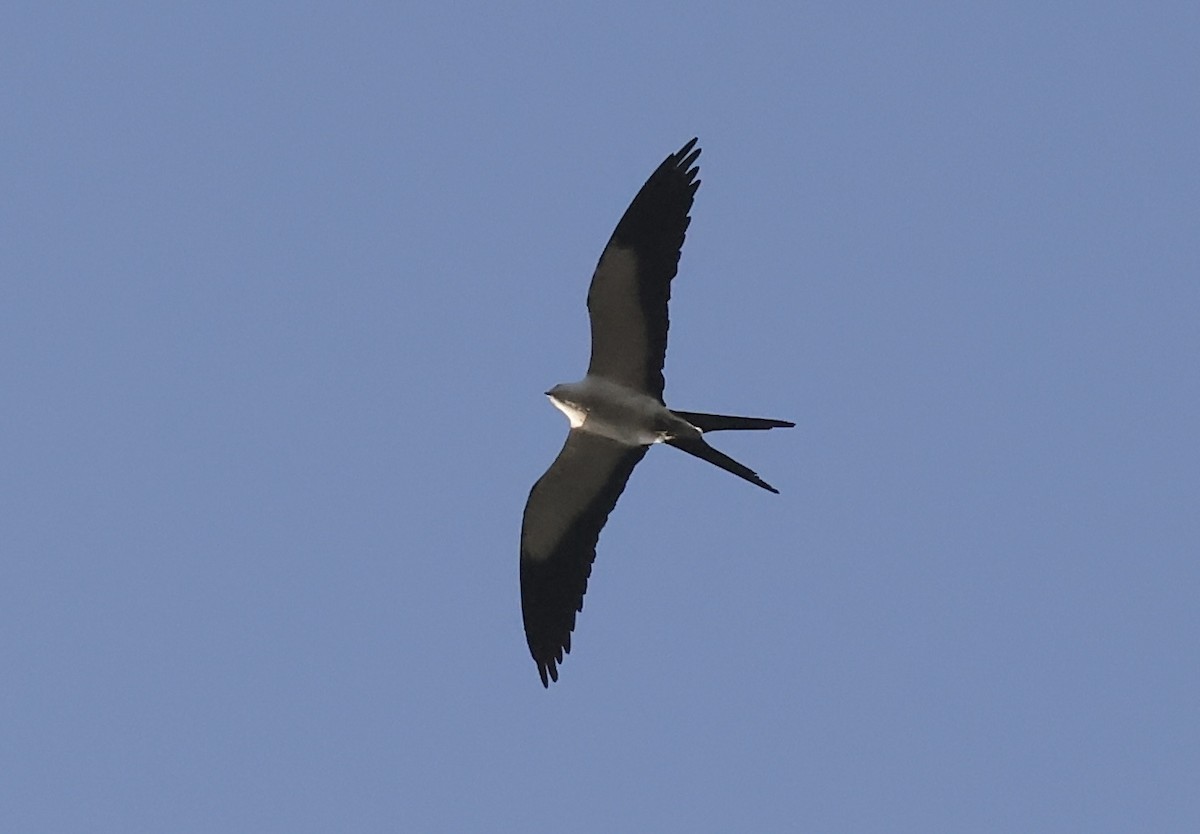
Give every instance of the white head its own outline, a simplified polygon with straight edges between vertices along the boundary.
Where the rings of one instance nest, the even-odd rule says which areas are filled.
[[[571,388],[570,384],[559,384],[545,392],[552,404],[566,416],[572,429],[580,428],[587,418],[587,411],[582,407],[572,401]]]

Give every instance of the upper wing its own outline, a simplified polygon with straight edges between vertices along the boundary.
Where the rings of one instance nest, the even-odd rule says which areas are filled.
[[[692,167],[700,153],[694,138],[676,153],[669,156],[647,180],[620,220],[601,257],[593,277],[588,296],[592,344],[588,375],[599,375],[662,400],[664,382],[662,371],[666,350],[670,283],[676,274],[681,249],[690,220],[689,214],[700,181],[696,179],[699,167]]]
[[[574,627],[576,612],[581,611],[598,537],[633,469],[646,452],[646,447],[628,447],[604,437],[572,429],[557,459],[531,489],[522,522],[520,576],[523,617],[528,644],[544,685],[558,677],[556,665],[570,649],[570,637]]]

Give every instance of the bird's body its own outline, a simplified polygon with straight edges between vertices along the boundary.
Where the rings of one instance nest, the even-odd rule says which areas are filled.
[[[647,446],[661,442],[673,434],[700,434],[697,430],[681,418],[677,417],[656,398],[601,377],[589,375],[579,382],[561,384],[546,392],[552,403],[567,416],[572,428],[603,436],[627,446]]]
[[[527,641],[544,686],[558,678],[557,666],[569,649],[576,613],[581,610],[598,537],[631,472],[650,446],[664,442],[707,461],[771,492],[778,492],[749,469],[708,445],[702,434],[720,430],[758,430],[795,425],[787,421],[674,411],[663,403],[663,366],[668,325],[667,306],[698,181],[694,139],[659,165],[625,212],[600,259],[588,295],[593,349],[587,374],[582,381],[557,385],[546,393],[554,405],[566,415],[572,428],[559,456],[531,490],[523,520],[521,538],[521,597]]]

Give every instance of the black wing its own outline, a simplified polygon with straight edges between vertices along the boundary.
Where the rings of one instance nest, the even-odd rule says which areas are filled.
[[[531,489],[522,522],[520,573],[523,618],[528,645],[544,685],[558,678],[557,666],[569,650],[577,612],[581,611],[599,534],[634,468],[646,453],[646,447],[628,447],[601,436],[572,429],[557,459]]]
[[[601,257],[593,277],[588,296],[592,341],[589,374],[604,377],[662,400],[664,381],[662,371],[666,352],[670,282],[675,277],[696,190],[700,184],[694,164],[700,153],[694,138],[676,153],[669,156],[647,180],[620,220]]]

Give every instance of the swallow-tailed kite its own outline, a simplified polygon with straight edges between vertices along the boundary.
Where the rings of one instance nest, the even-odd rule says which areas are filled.
[[[595,269],[587,299],[591,328],[591,357],[586,376],[578,382],[557,385],[545,393],[566,416],[571,426],[565,445],[546,473],[532,487],[524,513],[520,549],[520,579],[523,616],[528,645],[544,686],[559,678],[557,666],[569,650],[577,612],[581,611],[599,534],[634,468],[652,444],[666,443],[714,464],[772,493],[778,492],[754,472],[708,445],[702,434],[712,431],[793,427],[794,422],[670,410],[663,402],[663,370],[668,328],[668,301],[699,180],[694,164],[700,154],[694,138],[655,169],[621,218]]]

